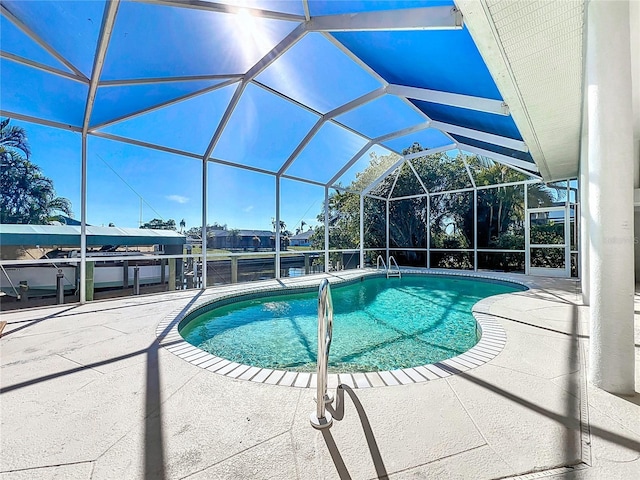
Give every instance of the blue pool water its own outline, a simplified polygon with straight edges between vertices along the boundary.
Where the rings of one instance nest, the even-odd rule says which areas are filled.
[[[489,296],[523,290],[519,285],[501,283],[460,277],[407,275],[400,279],[375,277],[343,286],[332,286],[334,309],[334,328],[329,361],[329,372],[360,372],[389,370],[433,363],[459,355],[477,344],[476,322],[471,313],[472,306],[481,299]],[[239,302],[216,308],[189,321],[180,331],[186,341],[213,354],[236,362],[260,367],[298,371],[314,371],[316,367],[317,337],[317,291],[309,293],[267,297]]]

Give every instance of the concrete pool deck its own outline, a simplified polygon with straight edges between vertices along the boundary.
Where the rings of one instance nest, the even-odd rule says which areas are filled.
[[[250,478],[303,479],[316,478],[475,479],[508,478],[632,479],[640,477],[640,395],[618,398],[586,383],[586,360],[588,356],[588,307],[582,306],[576,281],[502,274],[486,274],[498,278],[512,278],[530,285],[532,290],[501,296],[491,303],[488,311],[507,333],[505,348],[489,362],[445,378],[380,388],[342,389],[344,412],[338,411],[332,429],[320,433],[309,425],[309,414],[315,410],[314,389],[272,385],[230,378],[193,365],[167,350],[170,339],[155,334],[159,323],[215,296],[248,288],[244,285],[101,301],[83,305],[64,305],[2,314],[7,325],[0,340],[1,388],[0,479],[171,479]],[[251,284],[250,289],[315,282],[324,275]],[[636,313],[636,391],[640,390],[640,317]],[[328,275],[347,279],[360,273],[356,271]],[[636,295],[636,312],[640,312],[640,295]]]

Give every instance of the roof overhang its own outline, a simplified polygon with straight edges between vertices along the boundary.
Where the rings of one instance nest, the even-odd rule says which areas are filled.
[[[3,224],[0,233],[0,244],[6,246],[61,246],[79,247],[81,227],[75,226],[29,225],[7,225]],[[168,230],[136,229],[131,228],[87,226],[87,246],[115,245],[128,246],[145,246],[157,244],[162,245],[182,245],[186,243],[186,236],[174,231]]]
[[[582,119],[583,65],[583,41],[585,21],[585,0],[545,2],[523,0],[516,2],[505,2],[497,0],[455,0],[463,14],[464,22],[495,81],[524,140],[545,181],[550,181],[578,176]]]

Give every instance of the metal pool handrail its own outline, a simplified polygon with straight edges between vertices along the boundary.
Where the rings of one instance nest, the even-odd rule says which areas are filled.
[[[401,272],[399,267],[394,257],[390,255],[389,260],[389,267],[387,270],[387,279],[391,276],[396,276],[400,278],[401,278]],[[395,271],[391,271],[392,264],[395,265]]]
[[[313,427],[318,429],[329,428],[332,424],[333,420],[330,413],[326,409],[326,404],[331,403],[332,399],[327,393],[328,369],[328,359],[332,337],[333,317],[333,308],[332,297],[329,283],[327,279],[323,279],[319,287],[318,300],[318,346],[317,369],[317,386],[316,401],[317,405],[316,412],[311,413],[310,420]]]
[[[385,271],[387,270],[387,267],[383,257],[381,256],[383,255],[378,255],[377,259],[376,260],[376,269],[377,271],[380,267],[380,263],[382,263],[383,266]]]

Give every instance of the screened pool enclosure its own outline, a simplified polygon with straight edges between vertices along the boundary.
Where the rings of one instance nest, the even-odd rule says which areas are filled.
[[[1,103],[2,129],[2,289],[7,306],[16,298],[34,298],[52,304],[61,281],[67,301],[86,301],[107,296],[191,288],[375,266],[377,257],[394,257],[401,266],[576,276],[578,263],[578,180],[550,175],[542,155],[523,136],[522,123],[504,99],[456,5],[450,1],[343,1],[285,0],[223,1],[1,1]],[[166,239],[157,229],[175,230]]]

